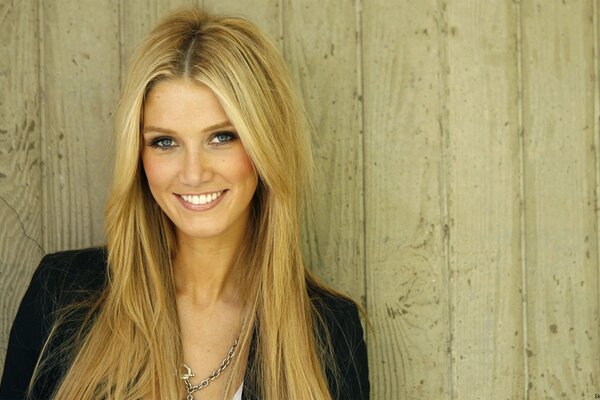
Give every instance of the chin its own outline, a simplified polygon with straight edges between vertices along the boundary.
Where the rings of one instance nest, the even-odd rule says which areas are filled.
[[[223,230],[216,228],[205,228],[207,227],[199,228],[184,228],[182,229],[178,227],[177,230],[179,235],[185,237],[196,239],[207,239],[221,236],[224,234]]]

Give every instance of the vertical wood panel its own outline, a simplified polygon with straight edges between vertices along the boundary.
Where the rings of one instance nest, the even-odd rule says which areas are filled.
[[[326,4],[319,0],[285,1],[283,8],[285,55],[314,127],[312,134],[313,153],[316,166],[316,192],[313,219],[309,218],[306,234],[306,249],[309,263],[323,278],[340,290],[345,291],[359,302],[364,295],[364,248],[362,137],[361,127],[358,78],[356,6],[354,0]]]
[[[595,152],[596,162],[596,186],[595,190],[596,200],[595,204],[596,218],[596,246],[600,245],[600,217],[599,213],[600,207],[600,2],[592,2],[593,6],[594,18],[593,22],[594,28],[594,62],[593,81],[595,90],[594,103],[594,110],[595,114],[594,119]],[[597,271],[598,276],[596,286],[597,299],[591,299],[591,303],[597,301],[596,317],[600,320],[600,254],[598,254]],[[595,393],[600,393],[600,383],[597,377],[592,383],[596,388]],[[597,348],[596,364],[600,364],[600,349]]]
[[[444,231],[445,226],[440,123],[441,100],[445,95],[440,77],[442,70],[440,5],[435,1],[374,1],[364,1],[362,47],[363,51],[365,130],[365,171],[367,290],[368,311],[374,325],[376,336],[369,340],[370,362],[374,399],[445,399],[450,385],[448,347],[449,326]]]
[[[38,56],[38,13],[37,0],[0,2],[0,105],[0,330],[0,375],[3,367],[9,331],[18,306],[34,268],[44,252],[40,245],[42,237],[41,222],[41,168],[39,103]]]
[[[318,180],[315,223],[306,229],[309,260],[328,281],[366,303],[374,330],[369,339],[373,399],[524,398],[522,387],[528,387],[528,398],[586,398],[598,392],[600,374],[598,224],[600,168],[599,9],[597,1],[497,1],[485,6],[457,0],[348,0],[333,2],[278,0],[153,0],[148,2],[23,0],[0,2],[0,135],[0,366],[4,358],[9,328],[32,271],[43,252],[102,243],[102,216],[112,160],[110,140],[119,81],[136,44],[169,9],[188,4],[203,5],[215,13],[245,15],[273,37],[283,51],[315,125],[314,149]],[[522,17],[522,86],[525,249],[520,244],[517,35],[516,9]],[[521,328],[521,290],[526,301],[526,332]],[[525,288],[521,284],[521,251],[526,254]]]
[[[527,351],[529,363],[529,398],[587,398],[598,392],[598,378],[600,374],[599,334],[597,221],[595,211],[594,105],[593,58],[593,0],[553,2],[539,1],[522,2],[523,60],[523,105],[525,141],[524,155],[527,262],[527,296],[528,332]]]
[[[511,0],[492,2],[483,6],[476,2],[451,1],[447,2],[447,21],[448,96],[446,100],[448,112],[447,164],[451,292],[453,385],[452,399],[523,399],[523,339],[521,306],[520,183],[517,46],[517,10]]]
[[[45,124],[42,141],[44,145],[44,220],[45,248],[50,251],[61,249],[82,247],[103,242],[103,213],[111,168],[111,138],[113,125],[112,118],[117,98],[119,75],[118,1],[71,0],[58,2],[52,1],[43,2],[44,48],[42,113]]]

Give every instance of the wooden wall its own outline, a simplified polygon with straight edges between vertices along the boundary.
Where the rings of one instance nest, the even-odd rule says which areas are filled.
[[[306,251],[311,262],[325,279],[352,295],[366,307],[374,329],[367,331],[373,399],[592,399],[600,390],[600,284],[598,219],[600,174],[600,2],[596,0],[248,0],[152,0],[148,1],[90,0],[1,0],[0,13],[0,362],[4,356],[10,325],[33,270],[44,253],[102,243],[102,214],[110,172],[112,115],[127,62],[135,46],[161,16],[178,5],[197,4],[218,12],[241,14],[255,21],[275,39],[286,59],[315,126],[314,152],[318,170],[316,220],[306,230]]]

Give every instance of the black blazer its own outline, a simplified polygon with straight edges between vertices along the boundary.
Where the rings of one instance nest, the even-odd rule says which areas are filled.
[[[23,399],[37,361],[54,321],[55,312],[65,306],[100,293],[106,284],[106,250],[101,248],[96,248],[55,253],[44,257],[34,274],[29,287],[21,303],[11,330],[2,379],[0,385],[0,399]],[[331,370],[325,370],[334,399],[369,399],[369,388],[367,353],[356,305],[347,300],[309,288],[309,295],[313,303],[326,320],[334,348],[333,352],[341,377],[340,388],[334,384]],[[68,367],[68,360],[53,366],[36,381],[30,399],[47,399]],[[251,347],[242,398],[246,400],[257,399],[252,365],[255,361],[255,354]],[[62,344],[80,327],[64,324],[49,344],[50,349],[62,349]]]

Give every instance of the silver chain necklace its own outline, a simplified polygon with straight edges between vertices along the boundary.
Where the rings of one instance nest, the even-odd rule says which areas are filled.
[[[218,368],[210,374],[207,378],[203,380],[197,385],[191,385],[190,378],[195,376],[190,367],[185,363],[182,365],[182,369],[186,369],[184,373],[180,374],[180,377],[184,382],[188,394],[186,398],[188,400],[193,400],[193,393],[202,389],[206,387],[210,382],[219,377],[221,373],[225,370],[230,363],[234,356],[236,348],[238,344],[239,337],[235,339],[235,340],[227,355]]]

